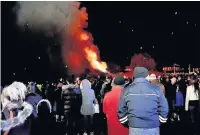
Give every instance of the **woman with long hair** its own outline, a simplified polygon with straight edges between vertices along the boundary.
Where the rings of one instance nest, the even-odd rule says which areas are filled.
[[[198,82],[198,80],[196,76],[192,76],[190,82],[190,86],[187,87],[186,97],[185,104],[185,110],[188,111],[189,109],[190,117],[192,124],[197,125],[198,125],[198,118],[199,108],[200,110],[199,106],[200,89]]]

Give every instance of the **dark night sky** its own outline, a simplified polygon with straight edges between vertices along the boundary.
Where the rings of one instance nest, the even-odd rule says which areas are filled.
[[[123,66],[129,65],[131,57],[134,53],[143,52],[147,52],[155,59],[159,66],[167,65],[170,66],[175,62],[183,67],[187,68],[189,63],[196,67],[200,67],[199,57],[200,57],[200,3],[198,2],[83,2],[82,5],[86,7],[89,15],[89,27],[88,29],[94,37],[95,42],[98,46],[100,50],[102,60],[109,62],[113,62]],[[49,78],[51,73],[51,67],[46,50],[47,46],[56,42],[52,39],[47,39],[41,34],[20,31],[15,22],[15,16],[11,9],[15,4],[15,2],[2,2],[1,6],[2,8],[1,24],[2,32],[2,81],[5,82],[18,78],[19,79],[26,78],[27,76],[35,78]],[[14,72],[16,76],[12,76]],[[39,61],[38,57],[42,58]]]

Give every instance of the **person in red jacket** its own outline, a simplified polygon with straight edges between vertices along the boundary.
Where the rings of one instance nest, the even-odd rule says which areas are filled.
[[[123,76],[121,75],[117,75],[114,79],[113,83],[112,84],[112,88],[110,92],[106,93],[103,102],[103,111],[105,114],[107,118],[108,130],[108,135],[128,135],[128,128],[126,128],[120,124],[117,114],[117,110],[120,97],[121,92],[124,88],[125,84],[125,80]]]

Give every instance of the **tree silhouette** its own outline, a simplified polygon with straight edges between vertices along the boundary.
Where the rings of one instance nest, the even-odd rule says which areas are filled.
[[[155,60],[148,54],[146,53],[144,54],[140,53],[138,54],[134,54],[134,55],[131,60],[130,66],[134,68],[134,67],[139,66],[149,68],[147,69],[151,70],[155,69],[156,65],[156,64]]]

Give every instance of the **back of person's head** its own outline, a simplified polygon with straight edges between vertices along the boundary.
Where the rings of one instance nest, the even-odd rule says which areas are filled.
[[[172,78],[171,79],[171,83],[173,86],[176,82],[178,80],[174,77]]]
[[[80,74],[80,79],[81,81],[85,79],[86,79],[86,74],[82,74],[81,76]]]
[[[27,93],[27,89],[25,85],[26,84],[24,84],[20,82],[13,82],[12,84],[4,88],[3,93],[2,91],[1,97],[2,109],[3,109],[7,106],[8,108],[8,105],[10,109],[20,108],[25,99],[25,94]]]
[[[120,74],[119,74],[115,76],[112,83],[112,86],[121,86],[125,85],[125,78]]]
[[[195,75],[191,75],[190,78],[189,83],[190,81],[191,86],[192,85],[196,82],[197,82],[197,77]]]
[[[51,113],[52,106],[51,105],[49,101],[45,99],[44,99],[40,100],[40,101],[37,105],[37,112],[39,117],[46,117],[50,115]]]
[[[85,79],[83,80],[82,81],[80,85],[80,89],[91,89],[91,84],[89,80]]]
[[[69,76],[67,79],[67,80],[69,83],[70,84],[74,84],[75,81],[73,76]]]
[[[183,78],[179,75],[178,78],[179,81]]]
[[[190,85],[193,85],[195,90],[194,92],[197,93],[198,92],[199,94],[200,90],[197,76],[193,75],[192,74],[190,81]]]
[[[144,67],[135,67],[134,70],[134,78],[146,78],[148,75],[148,69]]]

